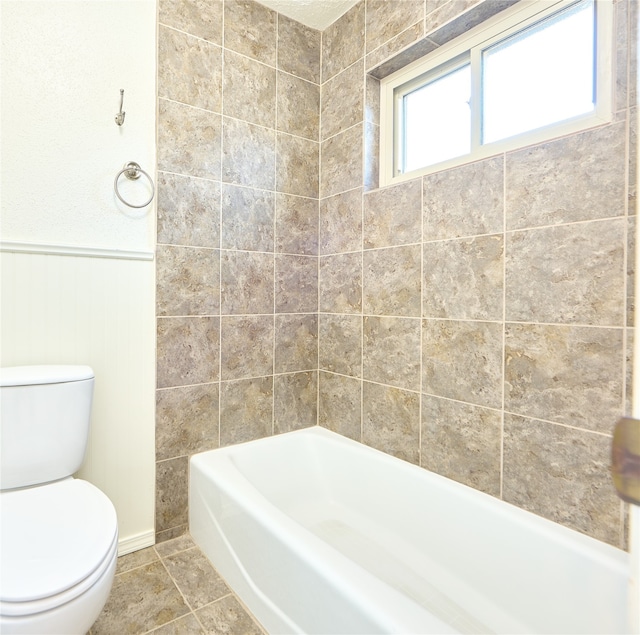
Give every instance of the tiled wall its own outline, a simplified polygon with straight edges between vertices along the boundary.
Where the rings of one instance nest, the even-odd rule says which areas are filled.
[[[159,120],[157,526],[158,540],[182,533],[186,525],[187,463],[191,453],[317,423],[614,544],[623,544],[624,510],[613,492],[608,473],[610,433],[617,417],[629,409],[635,203],[635,111],[634,2],[616,1],[616,120],[610,125],[379,190],[377,186],[378,78],[451,39],[514,1],[363,0],[321,34],[249,1],[159,0]]]
[[[616,72],[615,117],[613,124],[377,190],[378,82],[367,73],[380,77],[458,34],[510,2],[439,2],[366,0],[323,32],[319,261],[319,422],[324,426],[611,543],[623,545],[624,511],[615,494],[608,473],[611,431],[616,419],[629,409],[633,249],[635,210],[635,89],[629,17],[632,3],[616,2]]]
[[[320,34],[253,2],[205,0],[159,0],[159,68],[157,308],[157,421],[156,442],[157,476],[156,533],[159,541],[184,532],[187,523],[188,459],[190,454],[317,423],[317,258],[320,67]]]

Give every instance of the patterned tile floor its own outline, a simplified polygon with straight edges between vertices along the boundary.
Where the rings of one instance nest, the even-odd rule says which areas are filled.
[[[156,635],[265,635],[265,631],[258,625],[231,591],[188,534],[178,538],[120,557],[111,594],[100,616],[91,629],[89,635],[142,635],[148,633]]]

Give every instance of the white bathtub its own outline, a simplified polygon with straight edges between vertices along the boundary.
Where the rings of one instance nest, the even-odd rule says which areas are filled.
[[[190,467],[190,530],[195,541],[269,633],[367,634],[380,633],[622,633],[627,632],[627,553],[474,490],[317,427],[194,455]]]

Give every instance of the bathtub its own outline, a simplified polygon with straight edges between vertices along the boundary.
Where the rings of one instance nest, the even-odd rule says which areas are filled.
[[[315,427],[198,454],[190,460],[190,530],[193,538],[268,633],[366,634],[453,633],[627,633],[627,594],[628,556],[625,552],[472,489],[321,428]]]

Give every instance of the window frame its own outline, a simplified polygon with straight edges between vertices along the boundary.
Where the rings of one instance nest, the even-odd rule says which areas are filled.
[[[435,172],[609,123],[613,119],[612,105],[614,44],[613,31],[613,0],[594,0],[596,32],[595,70],[596,96],[594,111],[490,143],[481,144],[481,129],[482,57],[483,51],[542,20],[579,2],[579,0],[521,0],[520,2],[407,66],[381,80],[380,91],[380,187],[397,183]],[[470,153],[408,172],[399,172],[398,163],[400,155],[402,108],[398,107],[405,95],[420,86],[423,79],[439,76],[464,63],[465,57],[471,65],[471,149]]]

